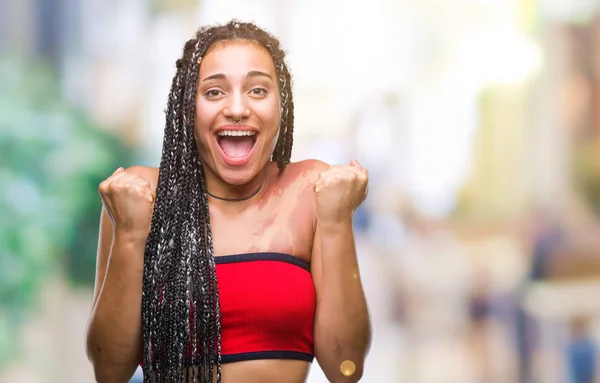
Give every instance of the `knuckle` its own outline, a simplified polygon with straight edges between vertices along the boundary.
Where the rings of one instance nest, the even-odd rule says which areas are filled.
[[[109,186],[109,190],[112,192],[119,192],[123,191],[126,187],[126,184],[122,182],[112,182]]]
[[[122,189],[122,185],[118,182],[111,182],[108,186],[108,192],[112,193],[120,191]]]

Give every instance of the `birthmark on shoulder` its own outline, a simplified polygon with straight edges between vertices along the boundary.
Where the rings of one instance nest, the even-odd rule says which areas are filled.
[[[314,192],[311,184],[307,183],[294,189],[295,195],[292,200],[290,197],[289,217],[285,219],[288,223],[287,225],[290,238],[293,247],[296,253],[301,254],[310,254],[310,250],[312,246],[313,220],[312,212],[314,211],[312,201],[314,201]]]
[[[282,197],[283,193],[283,189],[284,190],[281,186],[277,185],[273,185],[268,188],[257,203],[256,205],[258,209],[261,209],[265,207],[269,202],[272,198]]]
[[[255,236],[259,236],[263,235],[268,228],[274,225],[275,221],[277,217],[277,213],[274,213],[269,217],[259,220],[255,228],[254,227],[253,235]]]

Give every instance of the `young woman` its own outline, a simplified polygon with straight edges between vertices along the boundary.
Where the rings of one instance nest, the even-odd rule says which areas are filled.
[[[233,21],[225,25],[201,28],[185,45],[182,58],[178,60],[168,102],[162,157],[159,169],[142,167],[120,168],[98,186],[104,205],[101,215],[96,282],[87,335],[87,351],[99,383],[127,382],[141,361],[145,382],[304,383],[314,356],[331,382],[357,382],[361,378],[370,340],[369,314],[359,275],[352,226],[353,213],[366,197],[368,174],[355,160],[348,165],[330,166],[314,159],[290,164],[294,116],[290,73],[278,40],[253,24]]]

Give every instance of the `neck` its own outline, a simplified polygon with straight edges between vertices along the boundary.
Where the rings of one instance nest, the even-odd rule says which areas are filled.
[[[240,202],[253,199],[261,195],[265,187],[267,172],[267,166],[250,181],[241,185],[233,185],[225,182],[209,170],[205,168],[206,184],[207,193],[210,199],[226,203]]]

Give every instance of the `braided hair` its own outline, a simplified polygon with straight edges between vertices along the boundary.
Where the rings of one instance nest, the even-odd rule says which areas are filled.
[[[152,223],[145,250],[142,303],[143,360],[144,382],[212,382],[214,373],[221,382],[221,332],[219,299],[205,180],[194,136],[196,91],[201,59],[212,45],[220,41],[249,41],[260,44],[272,57],[279,85],[281,116],[279,136],[271,158],[282,170],[290,161],[293,138],[294,107],[292,97],[291,76],[285,61],[285,54],[276,38],[253,24],[233,20],[223,25],[202,27],[184,46],[182,57],[176,61],[176,73],[173,79],[167,105],[163,147]]]

